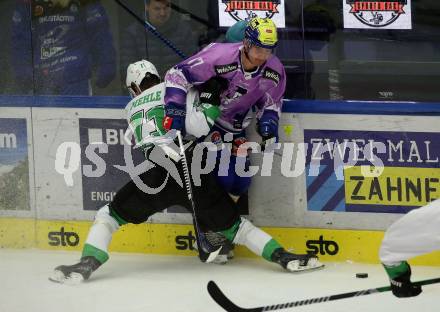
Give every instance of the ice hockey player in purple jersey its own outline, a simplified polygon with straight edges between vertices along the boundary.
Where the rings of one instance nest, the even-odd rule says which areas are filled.
[[[210,133],[204,140],[214,142],[219,148],[216,165],[214,171],[219,182],[235,201],[239,203],[240,197],[245,198],[251,182],[251,177],[237,174],[235,168],[238,161],[242,162],[246,171],[250,164],[247,152],[237,155],[241,145],[246,142],[245,128],[249,125],[255,111],[258,122],[257,130],[263,139],[262,146],[269,140],[278,137],[278,123],[285,86],[285,72],[282,64],[272,53],[277,44],[277,28],[271,19],[254,18],[247,22],[237,23],[231,29],[238,29],[238,35],[233,39],[234,43],[214,43],[208,46],[200,52],[179,64],[169,71],[165,77],[166,89],[165,101],[166,105],[166,116],[164,125],[166,129],[181,129],[186,111],[185,102],[186,94],[191,87],[197,87],[212,77],[221,77],[226,79],[229,83],[228,89],[221,94],[220,101],[221,114]],[[232,142],[231,147],[229,161],[224,164],[220,160],[225,151],[223,142]]]
[[[196,87],[213,77],[221,77],[227,79],[229,83],[228,89],[221,94],[220,103],[221,114],[207,139],[219,145],[224,141],[232,141],[232,155],[227,174],[217,174],[218,179],[225,189],[233,196],[237,198],[248,190],[250,183],[250,177],[239,177],[234,170],[237,156],[233,152],[238,150],[239,146],[246,141],[244,130],[251,122],[252,116],[255,110],[257,119],[257,130],[264,142],[270,139],[278,137],[278,123],[286,81],[284,67],[276,56],[272,53],[277,44],[277,28],[271,19],[258,17],[250,20],[247,25],[243,42],[235,43],[212,43],[200,52],[177,65],[168,72],[165,78],[166,88],[165,102],[166,108],[165,128],[183,130],[184,120],[186,112],[185,101],[188,90],[192,87]],[[215,171],[224,173],[224,169],[217,166]]]

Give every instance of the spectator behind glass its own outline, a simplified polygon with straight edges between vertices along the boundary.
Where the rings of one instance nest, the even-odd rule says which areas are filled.
[[[10,54],[11,34],[11,24],[10,20],[15,6],[15,0],[2,0],[0,3],[0,42],[2,43],[0,46],[0,67],[2,70],[2,75],[0,75],[0,94],[14,94],[11,68]]]
[[[137,21],[133,21],[121,35],[121,45],[120,50],[121,64],[120,68],[122,72],[128,65],[140,59],[147,59],[155,64],[160,76],[164,75],[166,71],[182,60],[174,51],[149,31],[141,24]],[[182,15],[171,10],[171,5],[170,0],[146,0],[145,5],[146,20],[154,26],[161,35],[172,42],[174,46],[180,50],[187,56],[194,54],[198,48],[197,43],[197,37],[194,35],[189,22],[182,19]],[[121,77],[125,77],[125,73],[121,73]]]
[[[218,0],[207,0],[207,15],[209,23],[206,33],[202,34],[199,39],[199,46],[203,47],[213,42],[224,42],[224,33],[226,32],[225,28],[221,28],[219,25],[219,15]]]
[[[106,13],[100,2],[96,0],[18,0],[12,19],[12,47],[11,56],[16,82],[24,94],[30,93],[34,89],[34,94],[55,95],[92,95],[91,80],[93,70],[94,72],[94,82],[99,89],[106,86],[115,78],[116,68],[116,55]],[[32,22],[32,32],[30,28]]]

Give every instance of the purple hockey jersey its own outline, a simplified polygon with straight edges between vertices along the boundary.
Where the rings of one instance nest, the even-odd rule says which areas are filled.
[[[216,124],[229,131],[234,132],[240,131],[249,125],[253,108],[255,108],[258,118],[268,111],[279,118],[286,81],[284,67],[276,56],[272,55],[265,63],[253,72],[246,72],[242,69],[240,52],[243,47],[241,43],[213,43],[198,53],[175,66],[166,73],[165,80],[166,86],[165,103],[172,103],[184,106],[187,91],[190,87],[199,85],[215,76],[223,77],[229,81],[229,88],[221,94],[221,116],[217,119]]]

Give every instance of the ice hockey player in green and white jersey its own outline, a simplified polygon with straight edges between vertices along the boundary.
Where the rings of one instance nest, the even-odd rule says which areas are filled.
[[[166,135],[166,131],[163,126],[164,116],[164,105],[165,83],[160,83],[157,73],[153,74],[150,72],[155,72],[154,64],[146,61],[139,61],[129,66],[127,73],[127,87],[133,98],[127,105],[125,109],[127,113],[127,119],[131,128],[134,133],[137,144],[144,148],[146,145],[151,146],[156,144],[165,145],[173,139]],[[221,88],[225,88],[226,81],[220,78],[210,80],[203,87],[206,92],[201,92],[199,100],[199,93],[196,89],[192,89],[188,96],[187,103],[189,112],[185,121],[186,132],[197,138],[203,137],[208,134],[216,118],[220,116],[219,102],[218,97],[214,98],[213,94],[219,92]],[[147,89],[146,82],[156,84]],[[148,79],[142,76],[145,71]]]
[[[126,223],[139,224],[145,222],[152,215],[174,205],[180,205],[191,211],[191,206],[184,187],[178,183],[176,179],[167,178],[170,173],[160,162],[167,161],[175,165],[180,176],[182,176],[182,168],[173,151],[173,138],[166,135],[162,124],[165,114],[163,107],[164,85],[160,83],[160,78],[153,64],[144,60],[129,65],[127,72],[127,87],[134,97],[126,107],[128,120],[138,145],[144,149],[146,158],[155,164],[138,176],[146,185],[163,186],[158,193],[151,193],[141,190],[134,181],[130,181],[118,191],[111,202],[98,210],[84,245],[80,261],[73,265],[63,265],[56,267],[49,279],[61,283],[76,283],[89,279],[92,273],[109,259],[108,248],[114,232]],[[220,238],[229,242],[245,246],[255,253],[291,272],[313,270],[323,266],[314,255],[289,253],[269,235],[238,214],[236,204],[225,190],[220,187],[213,174],[202,174],[200,186],[193,185],[193,199],[195,203],[195,215],[199,226],[208,240],[213,236],[215,241]],[[224,87],[221,81],[214,78],[203,85],[200,91],[200,100],[197,100],[198,92],[194,90],[188,98],[191,103],[186,115],[185,128],[187,134],[196,137],[202,137],[207,134],[220,112],[218,108],[219,93]],[[194,143],[186,150],[188,162],[191,162]]]

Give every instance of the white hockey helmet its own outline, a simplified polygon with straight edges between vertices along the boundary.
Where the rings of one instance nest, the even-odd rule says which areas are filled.
[[[152,63],[146,60],[142,60],[131,64],[127,67],[126,85],[133,98],[138,94],[135,93],[141,90],[140,86],[142,81],[148,74],[155,75],[160,82],[160,77],[156,68]],[[137,90],[133,90],[132,84],[135,85]]]

